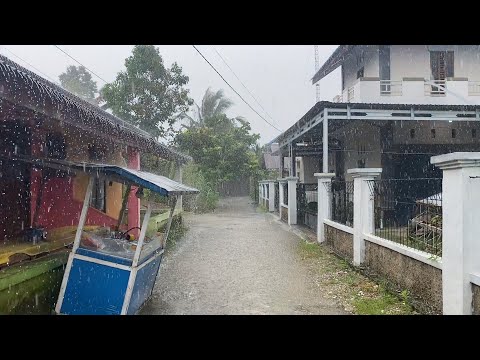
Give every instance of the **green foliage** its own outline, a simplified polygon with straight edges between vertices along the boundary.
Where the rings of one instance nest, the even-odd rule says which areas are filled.
[[[195,102],[196,110],[193,117],[188,115],[184,113],[181,117],[189,121],[189,125],[184,127],[186,128],[201,127],[205,126],[205,119],[215,116],[223,114],[234,104],[230,99],[224,97],[224,93],[222,89],[215,92],[208,88],[205,93],[200,108]]]
[[[91,74],[87,71],[85,67],[81,66],[72,66],[67,67],[66,72],[62,73],[59,77],[60,82],[63,88],[90,102],[94,101],[95,94],[97,91],[97,84],[92,78]]]
[[[182,73],[182,69],[177,63],[173,63],[170,69],[166,68],[158,49],[151,45],[136,45],[133,50],[132,55],[125,60],[126,69],[118,74],[114,82],[106,85],[101,91],[103,98],[107,103],[106,107],[111,109],[113,114],[140,127],[155,137],[170,135],[173,131],[173,125],[179,116],[179,113],[184,113],[193,102],[188,96],[188,90],[184,88],[190,79]]]
[[[205,126],[200,128],[196,127],[190,128],[180,133],[176,137],[176,142],[179,146],[181,150],[190,154],[198,165],[200,170],[208,183],[215,186],[224,182],[230,181],[242,176],[247,176],[256,172],[259,168],[258,160],[255,154],[254,149],[256,143],[259,138],[259,134],[250,134],[251,126],[246,120],[231,119],[222,113],[209,118],[205,119]]]
[[[199,194],[184,196],[183,201],[184,210],[193,211],[197,213],[211,212],[215,209],[219,199],[219,195],[215,188],[215,186],[208,182],[203,175],[198,164],[190,163],[185,166],[183,174],[183,182],[187,185],[197,188],[200,192]]]

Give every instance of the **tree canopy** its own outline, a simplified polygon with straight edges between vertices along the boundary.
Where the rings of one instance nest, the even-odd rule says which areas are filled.
[[[240,119],[230,119],[224,114],[221,113],[205,118],[203,127],[192,127],[185,130],[177,135],[175,140],[182,151],[188,152],[199,166],[200,170],[208,181],[213,184],[218,184],[236,179],[241,176],[247,176],[258,170],[258,161],[255,151],[256,142],[259,138],[259,134],[250,134],[251,129],[250,125],[246,120]]]
[[[72,66],[67,67],[66,71],[59,76],[59,79],[62,86],[67,90],[88,101],[92,102],[95,98],[95,94],[97,91],[97,84],[92,78],[91,74],[87,71],[85,67],[81,66],[76,66],[72,65]]]
[[[115,82],[106,85],[101,91],[102,96],[106,103],[106,107],[112,110],[113,114],[141,128],[156,137],[163,137],[173,133],[173,126],[179,115],[185,112],[194,101],[188,97],[189,90],[184,87],[190,79],[182,73],[182,69],[175,61],[170,68],[166,68],[158,49],[152,45],[136,45],[132,51],[132,55],[125,60],[125,70],[118,73]]]

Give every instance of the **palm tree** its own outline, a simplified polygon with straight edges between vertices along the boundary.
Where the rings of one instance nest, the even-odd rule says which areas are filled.
[[[205,93],[202,100],[201,107],[195,102],[196,110],[193,117],[183,113],[179,115],[180,118],[189,120],[189,125],[181,125],[186,128],[199,127],[203,127],[205,123],[205,119],[221,114],[223,114],[233,105],[232,101],[224,96],[224,91],[221,89],[215,92],[208,88]],[[240,116],[238,120],[242,119]]]

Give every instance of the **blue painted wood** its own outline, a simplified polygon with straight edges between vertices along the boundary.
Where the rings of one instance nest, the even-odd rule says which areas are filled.
[[[120,315],[126,292],[130,271],[124,270],[77,259],[74,258],[68,281],[60,313],[65,314],[90,315]]]
[[[163,254],[161,254],[154,260],[153,260],[142,268],[138,270],[134,285],[133,291],[128,310],[126,314],[135,314],[148,299],[152,292],[155,282]]]

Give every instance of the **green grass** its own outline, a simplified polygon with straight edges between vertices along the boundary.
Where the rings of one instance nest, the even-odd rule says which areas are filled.
[[[299,252],[301,259],[310,263],[314,271],[320,278],[320,282],[324,287],[326,292],[330,292],[342,301],[343,305],[353,310],[353,314],[364,315],[405,314],[413,314],[413,309],[409,303],[409,295],[406,290],[398,295],[387,290],[386,284],[380,283],[379,285],[358,271],[347,261],[338,257],[331,252],[328,247],[314,243],[307,243],[302,240],[299,244]]]

